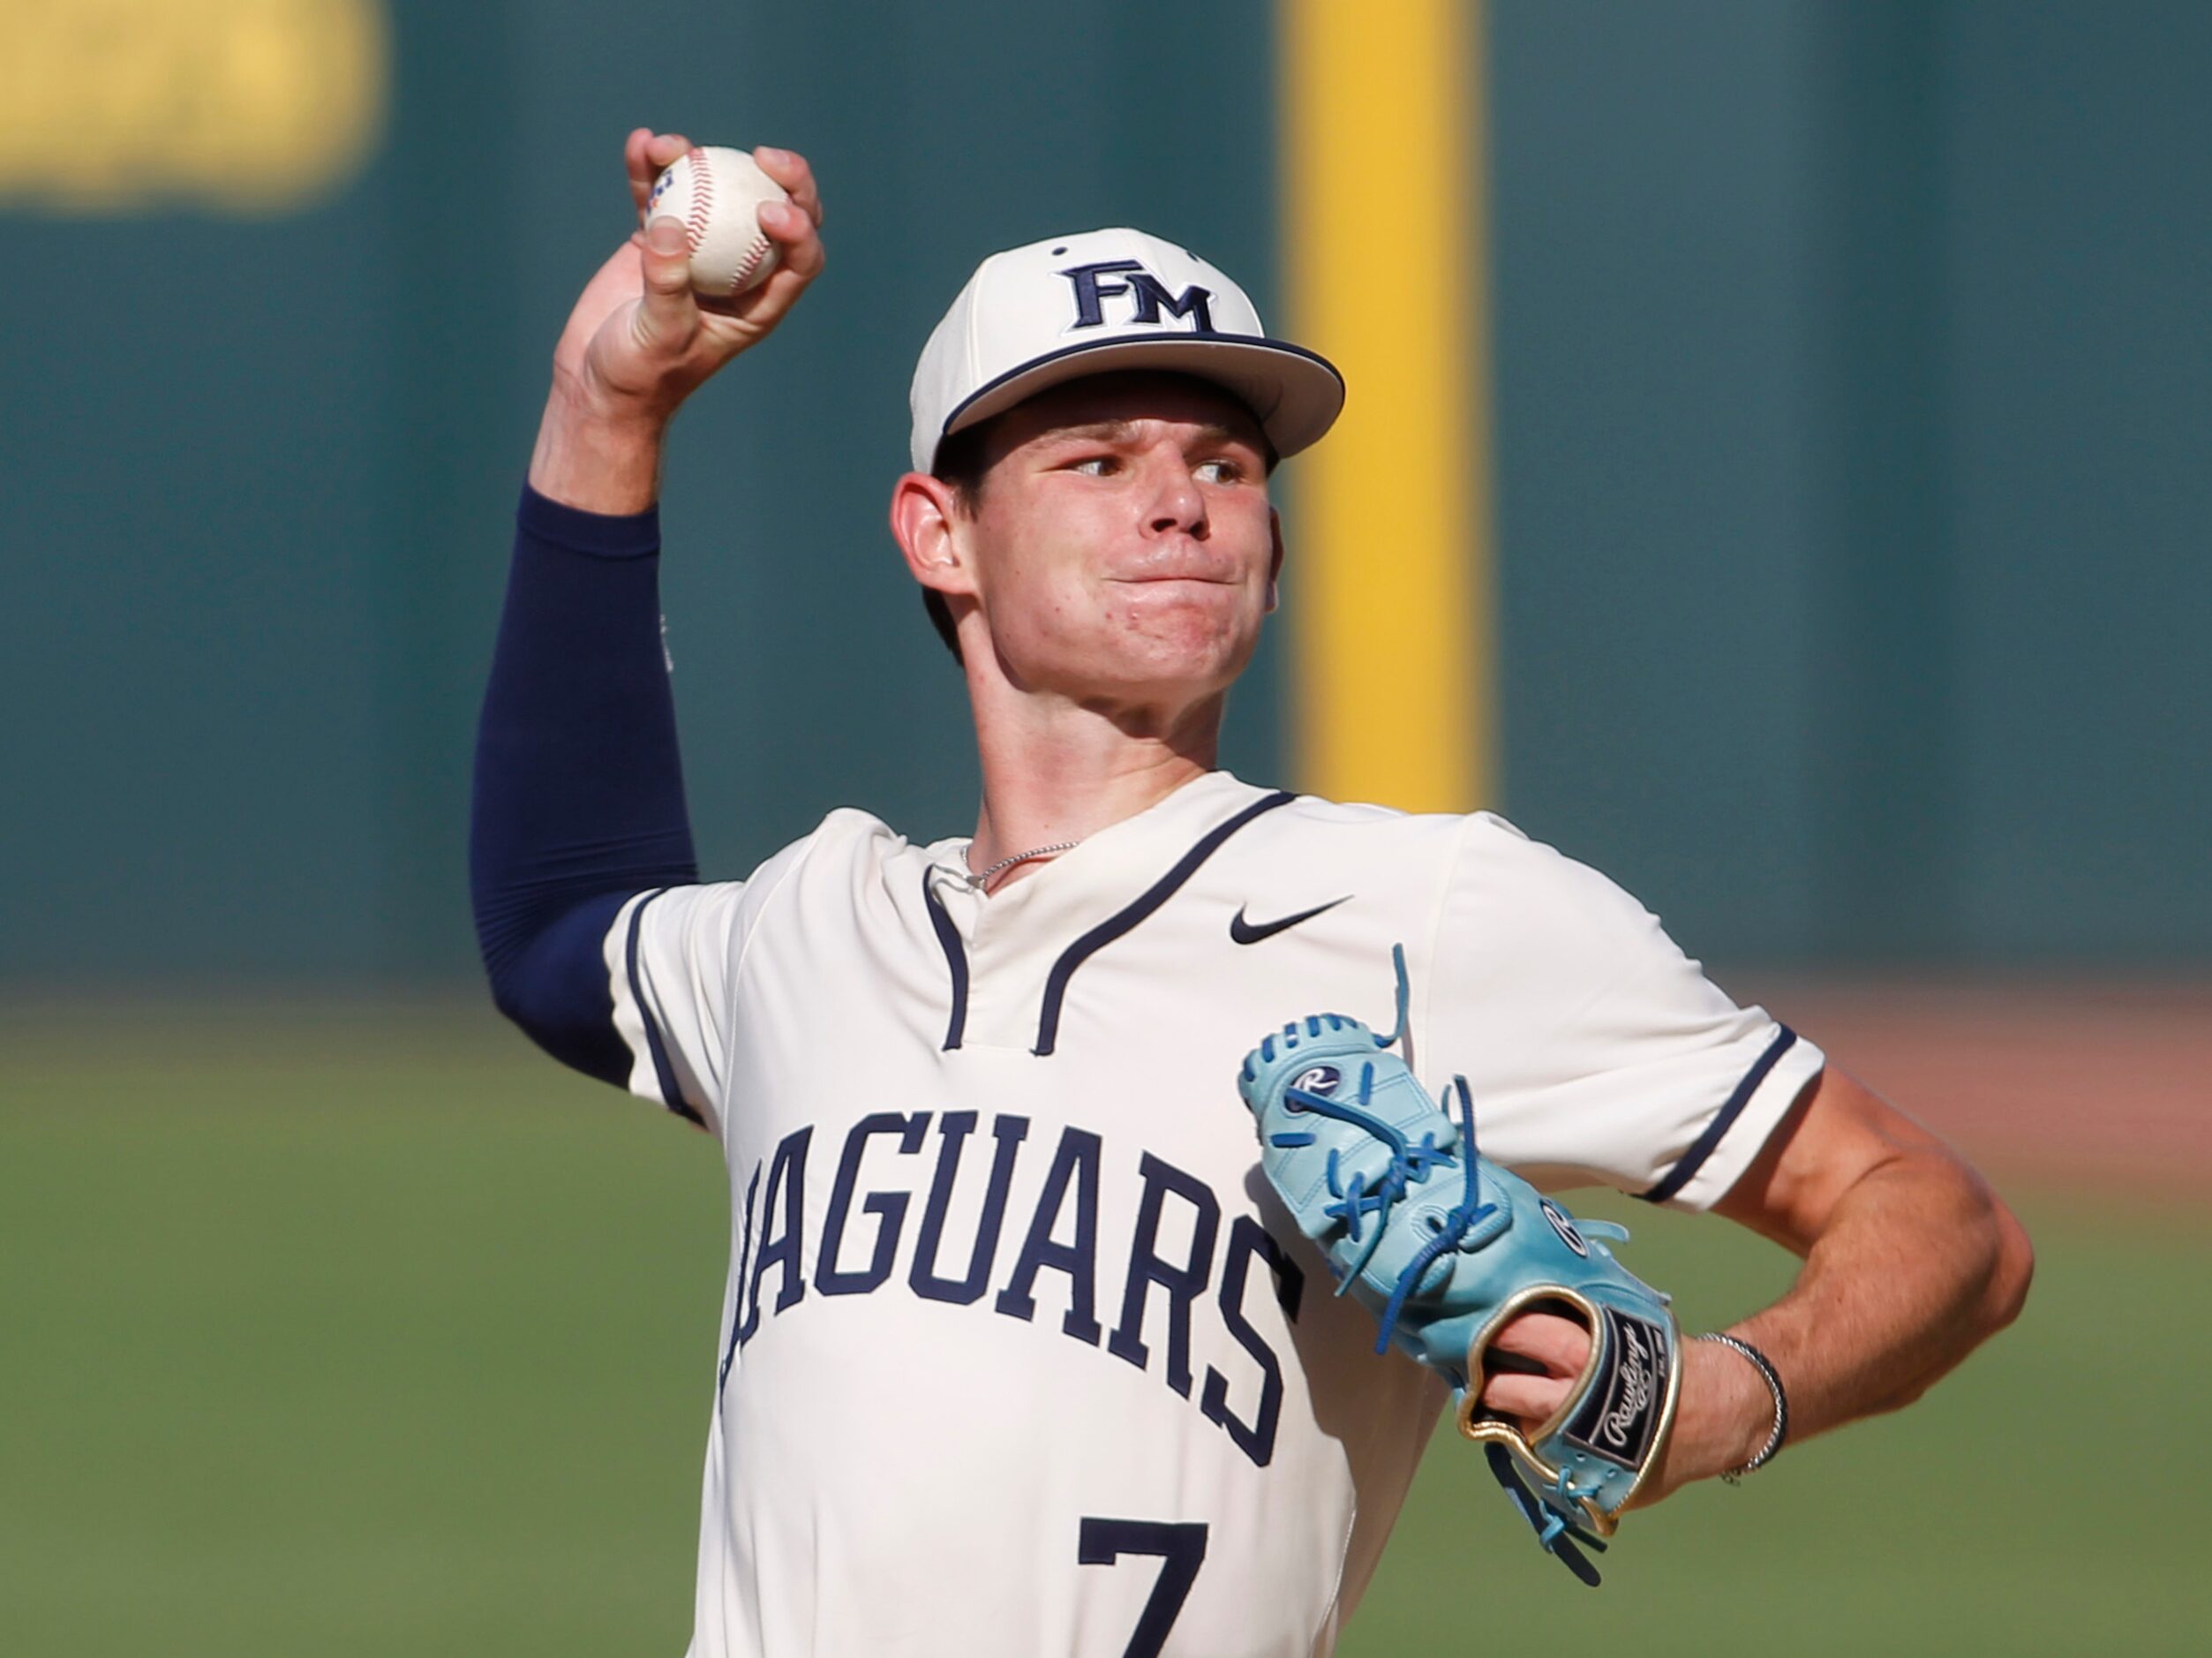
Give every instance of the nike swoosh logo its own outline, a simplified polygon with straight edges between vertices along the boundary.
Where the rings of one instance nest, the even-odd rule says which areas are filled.
[[[1350,900],[1349,894],[1334,901],[1269,922],[1254,923],[1247,922],[1242,905],[1230,924],[1230,937],[1235,943],[1245,946],[1256,944],[1320,915]]]

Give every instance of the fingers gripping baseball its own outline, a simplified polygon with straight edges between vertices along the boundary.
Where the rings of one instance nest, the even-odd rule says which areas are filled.
[[[703,315],[692,291],[688,243],[683,224],[674,219],[663,217],[647,224],[639,246],[643,292],[630,313],[630,332],[639,352],[679,362],[688,355],[701,329]]]
[[[625,168],[640,227],[593,278],[572,313],[555,358],[556,376],[591,404],[609,412],[665,419],[699,384],[773,329],[823,266],[819,191],[804,158],[776,149],[756,152],[764,170],[790,193],[791,200],[762,208],[760,228],[779,245],[779,267],[767,281],[728,302],[702,302],[690,288],[686,228],[673,219],[647,223],[644,215],[655,177],[691,147],[688,138],[639,128],[625,142]]]
[[[642,228],[652,185],[659,173],[691,147],[689,139],[680,134],[660,134],[645,126],[634,129],[625,140],[624,159],[634,210]]]
[[[826,257],[818,232],[824,215],[818,188],[807,160],[793,152],[762,146],[752,152],[755,162],[790,198],[787,202],[766,202],[758,208],[758,223],[779,250],[778,265],[766,280],[730,303],[729,314],[764,335],[776,325],[824,268]]]

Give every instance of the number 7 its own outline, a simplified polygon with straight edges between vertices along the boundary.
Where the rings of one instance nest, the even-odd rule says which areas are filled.
[[[1085,1517],[1080,1521],[1078,1563],[1087,1565],[1112,1565],[1124,1555],[1150,1555],[1162,1557],[1161,1571],[1123,1658],[1158,1658],[1206,1555],[1208,1528],[1206,1523],[1174,1523]]]

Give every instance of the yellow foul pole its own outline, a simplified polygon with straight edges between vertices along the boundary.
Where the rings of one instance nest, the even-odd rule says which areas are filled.
[[[1282,190],[1290,337],[1325,353],[1346,373],[1348,406],[1330,436],[1295,463],[1284,592],[1293,637],[1294,737],[1299,786],[1315,793],[1422,810],[1462,810],[1494,802],[1492,525],[1482,8],[1478,0],[1282,0]]]

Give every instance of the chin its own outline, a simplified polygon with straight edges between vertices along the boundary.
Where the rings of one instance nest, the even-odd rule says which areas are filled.
[[[1163,697],[1186,703],[1226,691],[1249,661],[1255,641],[1227,639],[1214,636],[1199,640],[1146,637],[1127,641],[1110,662],[1100,662],[1100,687],[1139,697]]]
[[[1176,602],[1151,602],[1131,607],[1119,619],[1119,634],[1108,646],[1120,655],[1155,665],[1165,675],[1182,670],[1182,676],[1213,678],[1224,672],[1231,679],[1249,659],[1257,642],[1260,619],[1218,602],[1219,588],[1209,588]]]

